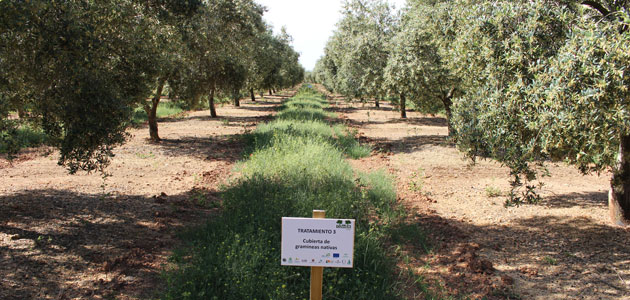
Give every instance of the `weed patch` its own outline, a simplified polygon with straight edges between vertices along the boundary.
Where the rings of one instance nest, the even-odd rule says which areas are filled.
[[[488,186],[485,188],[486,196],[490,198],[496,197],[500,197],[503,194],[501,190],[498,188],[492,186]]]

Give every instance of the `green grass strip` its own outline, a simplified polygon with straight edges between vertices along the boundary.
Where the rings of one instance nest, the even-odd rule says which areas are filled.
[[[284,104],[275,121],[260,125],[250,137],[250,147],[246,160],[239,164],[240,177],[222,191],[223,205],[221,215],[209,221],[207,225],[189,230],[184,236],[185,245],[171,257],[177,266],[166,273],[167,287],[162,299],[309,299],[309,267],[280,267],[281,216],[310,217],[313,209],[326,209],[328,218],[353,218],[357,220],[353,269],[326,268],[324,274],[324,299],[401,299],[395,272],[395,260],[387,254],[385,243],[388,237],[388,230],[401,220],[404,211],[396,203],[396,193],[391,178],[383,172],[356,175],[344,157],[360,157],[369,154],[369,149],[361,147],[345,127],[331,126],[324,121],[332,116],[323,110],[326,105],[322,97],[311,89],[304,88],[293,98]]]

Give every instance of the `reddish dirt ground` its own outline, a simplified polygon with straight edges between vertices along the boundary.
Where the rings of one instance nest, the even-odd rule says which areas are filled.
[[[216,213],[218,187],[228,180],[234,163],[239,160],[243,149],[241,134],[253,129],[257,123],[270,119],[276,106],[287,96],[278,94],[255,102],[243,101],[241,107],[226,105],[217,108],[219,119],[210,119],[208,111],[190,112],[180,117],[160,120],[159,127],[162,143],[153,144],[148,142],[148,129],[145,125],[129,131],[133,136],[127,143],[115,150],[116,156],[107,171],[112,175],[104,180],[97,174],[68,175],[65,169],[57,165],[57,152],[44,148],[25,150],[11,166],[8,161],[0,159],[0,291],[0,299],[144,299],[155,295],[161,285],[160,273],[168,263],[167,259],[178,240],[176,236],[183,228],[202,223]]]
[[[408,245],[407,253],[412,261],[405,268],[413,267],[417,276],[423,276],[435,294],[477,299],[483,298],[492,299],[630,299],[630,231],[611,225],[608,218],[607,197],[609,174],[583,176],[574,168],[560,164],[553,164],[548,167],[552,177],[543,179],[545,185],[540,192],[544,199],[540,204],[506,208],[502,205],[507,197],[493,195],[499,193],[505,195],[509,190],[509,169],[493,161],[481,161],[473,166],[447,139],[446,119],[410,112],[404,121],[389,103],[382,103],[381,108],[375,108],[373,104],[349,103],[330,96],[334,104],[331,110],[336,111],[344,122],[358,131],[361,140],[372,145],[375,150],[371,157],[351,162],[356,168],[367,170],[384,169],[396,177],[400,201],[412,212],[409,220],[420,225],[426,232],[431,249],[427,254],[417,245]],[[420,294],[417,299],[423,299],[426,295]]]

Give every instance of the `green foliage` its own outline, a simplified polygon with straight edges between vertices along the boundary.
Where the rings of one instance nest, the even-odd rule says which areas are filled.
[[[537,144],[541,130],[527,124],[541,110],[532,106],[529,100],[528,86],[533,83],[545,60],[555,55],[561,47],[569,31],[569,26],[574,19],[573,14],[559,6],[548,6],[545,1],[525,2],[506,2],[476,4],[461,10],[459,22],[467,22],[465,26],[461,26],[452,45],[450,64],[461,77],[467,93],[455,100],[453,122],[457,135],[458,147],[472,156],[492,157],[510,167],[512,178],[512,196],[523,183],[537,179],[537,168],[542,168],[542,162],[550,157]],[[522,193],[523,198],[532,200],[537,198],[533,189],[526,189]],[[515,202],[519,202],[520,196],[514,196]]]
[[[256,87],[267,90],[272,89],[280,89],[294,86],[301,82],[304,78],[304,69],[298,64],[299,54],[290,47],[293,38],[286,32],[286,28],[282,27],[279,35],[275,36],[268,34],[257,47],[264,47],[271,50],[264,53],[260,63],[262,67],[259,72],[252,75],[260,78],[259,83]]]
[[[48,136],[44,133],[42,129],[32,125],[25,124],[15,129],[15,133],[12,134],[6,137],[7,140],[0,138],[0,153],[8,154],[12,151],[18,150],[23,148],[36,147],[46,143],[48,140]]]
[[[148,94],[155,69],[151,63],[152,48],[147,46],[146,40],[152,35],[151,30],[153,19],[135,17],[143,14],[143,10],[132,1],[1,1],[0,6],[0,65],[4,76],[0,89],[3,98],[30,108],[31,117],[36,119],[50,138],[51,143],[59,148],[61,155],[59,163],[67,166],[71,172],[101,169],[108,164],[114,146],[124,142],[126,137],[125,130],[131,115],[131,108],[137,100]]]
[[[445,5],[422,5],[418,4],[411,9],[406,10],[402,18],[401,23],[395,36],[391,39],[389,46],[391,50],[385,70],[385,82],[389,90],[395,95],[404,94],[417,107],[424,111],[435,112],[443,109],[450,123],[452,98],[456,95],[459,89],[460,79],[448,68],[442,56],[447,55],[446,50],[449,45],[450,36],[445,28],[450,24],[449,7]],[[449,123],[449,135],[452,131]]]
[[[583,25],[573,30],[556,56],[552,58],[527,91],[531,96],[527,99],[533,109],[540,111],[529,120],[527,126],[538,129],[540,133],[536,142],[540,147],[541,151],[554,159],[563,159],[579,168],[582,172],[599,171],[616,164],[616,160],[619,150],[619,137],[630,134],[630,117],[627,113],[630,108],[630,93],[628,89],[629,75],[626,69],[630,61],[630,36],[629,32],[619,33],[617,24],[589,22],[585,15],[579,22]]]
[[[50,138],[49,142],[60,149],[59,163],[68,167],[70,172],[104,170],[113,155],[112,149],[126,140],[126,128],[143,117],[133,110],[140,104],[149,115],[151,137],[158,141],[157,126],[153,112],[158,105],[163,88],[167,86],[172,99],[185,99],[190,107],[199,106],[200,97],[220,89],[232,99],[249,82],[256,88],[268,73],[274,73],[273,87],[281,88],[299,83],[303,77],[303,70],[298,62],[298,54],[291,48],[289,36],[284,33],[275,38],[262,20],[263,8],[252,0],[236,1],[222,0],[202,1],[198,0],[140,1],[135,0],[107,1],[25,1],[9,0],[0,2],[0,69],[4,72],[0,82],[0,140],[9,153],[14,153],[19,145],[13,142],[18,134],[16,121],[8,120],[8,111],[29,112],[29,116],[39,125]],[[274,58],[274,64],[267,64],[263,58]],[[258,47],[263,40],[269,43]]]
[[[324,269],[324,297],[339,299],[400,299],[393,276],[394,261],[386,254],[384,242],[385,229],[397,220],[396,197],[391,178],[382,174],[363,175],[355,180],[353,171],[338,148],[338,141],[330,135],[333,129],[318,121],[287,118],[259,126],[251,140],[254,146],[250,157],[239,166],[241,177],[223,191],[223,213],[203,227],[191,231],[186,235],[187,246],[171,259],[180,266],[166,274],[168,287],[163,299],[307,299],[309,288],[308,268],[279,266],[281,216],[309,217],[314,209],[326,209],[329,218],[355,218],[357,222],[355,246],[355,267],[351,269]],[[320,102],[304,90],[285,105],[286,109],[305,107],[315,110]]]
[[[558,264],[557,260],[551,257],[547,256],[545,256],[544,258],[543,256],[543,261],[547,264],[552,265],[556,265]]]
[[[384,70],[387,63],[388,51],[387,43],[392,37],[397,20],[387,2],[379,0],[360,1],[356,0],[344,1],[343,17],[337,25],[337,29],[326,45],[325,55],[316,65],[314,72],[316,81],[323,84],[329,89],[351,98],[383,97],[386,91],[384,84]]]
[[[513,189],[508,204],[539,201],[534,182],[544,170],[543,161],[563,160],[575,165],[583,172],[598,171],[614,167],[619,148],[620,137],[628,134],[630,119],[628,115],[628,81],[625,69],[628,64],[628,34],[618,22],[601,21],[595,18],[592,10],[580,7],[551,4],[547,1],[500,1],[492,4],[486,3],[458,6],[458,22],[466,24],[456,28],[457,33],[450,50],[449,65],[462,79],[467,92],[455,101],[453,122],[456,126],[458,147],[472,156],[492,157],[511,168]],[[622,9],[617,16],[621,19],[628,13]]]
[[[183,45],[180,54],[179,67],[175,68],[169,78],[169,82],[175,94],[190,101],[197,101],[200,96],[209,94],[217,89],[221,89],[230,94],[240,89],[245,83],[247,69],[246,65],[251,58],[252,53],[249,48],[257,35],[264,34],[264,25],[262,21],[262,7],[252,1],[237,1],[217,0],[206,2],[189,18],[182,21],[182,26],[178,27],[178,32],[182,37]]]
[[[326,47],[325,54],[317,63],[312,75],[315,81],[323,84],[328,90],[359,98],[374,94],[373,83],[399,97],[401,109],[405,98],[410,99],[418,109],[433,111],[443,109],[449,121],[449,131],[460,149],[473,158],[493,158],[510,168],[512,179],[507,205],[538,202],[541,196],[536,193],[540,177],[547,173],[543,162],[563,160],[578,167],[584,173],[611,169],[615,175],[614,185],[619,197],[628,189],[622,186],[630,180],[630,151],[623,150],[630,147],[630,115],[627,65],[630,60],[629,1],[546,1],[410,0],[399,19],[390,17],[379,1],[347,1],[344,7],[344,16]],[[630,220],[630,203],[623,203],[625,219]],[[375,36],[384,45],[374,52]],[[386,68],[381,62],[384,57],[387,62]]]

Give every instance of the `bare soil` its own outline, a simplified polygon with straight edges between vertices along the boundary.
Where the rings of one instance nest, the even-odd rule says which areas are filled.
[[[334,101],[333,108],[344,122],[358,130],[361,141],[373,145],[373,156],[350,162],[357,168],[366,170],[385,169],[396,177],[400,201],[412,212],[409,219],[424,228],[431,244],[429,253],[417,245],[407,245],[405,251],[412,261],[405,268],[412,267],[417,276],[422,276],[436,294],[489,299],[630,299],[630,231],[610,225],[606,201],[610,174],[582,176],[575,168],[561,164],[552,164],[548,167],[552,177],[543,179],[545,186],[539,191],[543,198],[542,203],[508,208],[503,206],[509,187],[509,169],[491,160],[480,161],[474,166],[454,146],[447,138],[447,122],[441,117],[409,112],[408,119],[400,119],[399,114],[389,103],[381,103],[381,108],[375,108],[373,104],[349,103],[330,96]],[[413,290],[409,293],[423,299],[422,294]]]
[[[217,195],[218,187],[229,179],[232,166],[240,157],[244,146],[240,136],[254,128],[256,124],[269,119],[277,105],[289,95],[277,94],[254,102],[242,100],[240,108],[227,105],[217,108],[219,119],[210,119],[208,111],[189,112],[181,116],[159,120],[159,132],[164,141],[153,144],[148,141],[148,129],[146,125],[129,131],[133,136],[127,143],[115,150],[116,156],[108,171],[112,175],[104,179],[98,174],[69,175],[65,169],[57,165],[58,154],[50,148],[27,149],[12,163],[0,158],[0,299],[142,299],[156,295],[162,285],[160,274],[168,265],[168,257],[179,242],[175,235],[184,228],[202,223],[215,214],[220,200]]]

